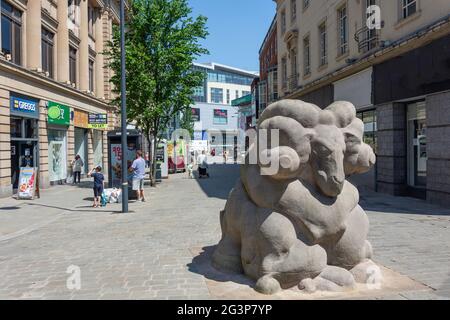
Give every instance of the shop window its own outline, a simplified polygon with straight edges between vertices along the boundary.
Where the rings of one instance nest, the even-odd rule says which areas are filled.
[[[22,119],[20,118],[11,117],[10,122],[10,129],[11,137],[14,138],[22,138]]]
[[[22,12],[16,9],[16,8],[4,1],[1,1],[1,50],[8,60],[18,65],[22,64],[21,63],[21,43],[22,21]]]
[[[25,134],[24,138],[38,139],[38,122],[34,119],[28,119],[26,118],[22,121],[24,121],[24,130]]]
[[[375,153],[376,155],[377,151],[377,120],[376,111],[374,110],[368,110],[370,111],[359,112],[357,113],[357,117],[363,121],[364,125],[364,132],[363,141],[370,146],[371,146]]]

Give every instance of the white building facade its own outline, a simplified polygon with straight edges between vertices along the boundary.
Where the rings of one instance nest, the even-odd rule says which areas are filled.
[[[207,146],[208,153],[218,156],[222,155],[225,150],[232,155],[238,143],[238,107],[232,106],[232,101],[247,95],[251,93],[251,83],[258,73],[243,70],[232,67],[214,63],[204,64],[195,63],[193,68],[197,71],[201,71],[205,73],[205,77],[203,85],[195,89],[194,98],[195,104],[192,108],[192,115],[194,119],[194,130],[193,141],[203,141],[203,145]]]

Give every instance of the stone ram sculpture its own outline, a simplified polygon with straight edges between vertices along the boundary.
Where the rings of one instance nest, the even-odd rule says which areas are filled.
[[[375,264],[371,261],[372,248],[367,239],[369,220],[360,205],[358,189],[345,179],[350,175],[367,172],[376,161],[372,148],[362,141],[364,126],[362,121],[356,117],[355,107],[350,102],[335,102],[323,110],[316,106],[299,100],[282,100],[270,106],[261,114],[257,131],[279,129],[279,143],[267,143],[267,148],[261,151],[256,142],[250,146],[245,165],[241,165],[241,176],[230,194],[224,210],[220,214],[222,237],[212,257],[212,266],[222,271],[244,273],[256,281],[255,290],[265,294],[271,294],[296,286],[309,293],[318,290],[338,290],[355,287],[356,282],[367,282]],[[279,168],[273,175],[262,174],[269,165],[259,161],[262,155],[279,161]],[[253,164],[248,163],[248,154],[257,150],[258,161]]]

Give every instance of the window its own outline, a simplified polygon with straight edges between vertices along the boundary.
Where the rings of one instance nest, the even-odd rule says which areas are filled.
[[[89,62],[89,90],[90,92],[94,92],[94,61],[90,59]]]
[[[308,0],[303,0],[303,8],[305,9],[309,7],[310,1]]]
[[[245,85],[249,85],[253,82],[253,77],[241,75],[229,72],[216,70],[212,71],[209,70],[208,73],[207,78],[209,82],[216,82],[227,83]]]
[[[54,74],[54,57],[53,59],[54,53],[54,34],[44,28],[42,28],[42,38],[41,43],[42,57],[42,68],[44,72],[48,72],[49,77],[53,78]]]
[[[281,13],[281,32],[283,35],[286,31],[286,13],[287,12],[283,11]]]
[[[303,42],[304,52],[304,58],[303,56],[304,64],[304,75],[306,76],[310,74],[311,70],[310,50],[310,40],[309,36],[305,38],[304,38]]]
[[[296,6],[297,0],[291,0],[291,20],[293,23],[296,19],[297,9],[297,4]]]
[[[211,88],[211,102],[213,103],[217,103],[222,104],[223,102],[223,89],[219,88]]]
[[[402,2],[402,18],[404,19],[416,13],[417,11],[417,0],[401,0]]]
[[[347,12],[347,8],[348,7],[344,6],[338,10],[338,32],[339,36],[338,43],[339,47],[338,48],[338,54],[341,55],[347,53],[348,47],[348,23]]]
[[[204,86],[198,86],[200,87],[195,87],[194,90],[193,96],[193,100],[197,102],[206,102],[205,91]]]
[[[282,71],[282,88],[285,89],[287,88],[287,62],[285,57],[283,58],[282,59],[282,67],[281,65]]]
[[[213,124],[220,125],[224,125],[228,124],[227,111],[228,110],[222,109],[214,109],[213,112]]]
[[[230,104],[230,91],[231,90],[227,89],[227,94],[226,98],[227,100],[227,104]]]
[[[10,60],[12,62],[19,65],[21,64],[21,39],[22,17],[22,12],[16,9],[11,5],[4,1],[1,1],[1,47],[2,51]]]
[[[69,47],[69,79],[72,84],[76,84],[77,78],[76,74],[77,70],[77,51],[75,48],[71,47]]]
[[[323,66],[327,64],[327,35],[326,24],[325,22],[319,26],[319,56],[320,66]]]
[[[88,9],[88,32],[91,37],[94,37],[94,26],[95,14],[95,10],[93,7],[89,6]]]
[[[361,119],[363,121],[364,125],[364,132],[363,141],[367,144],[371,146],[375,153],[377,153],[377,118],[376,111],[374,110],[368,110],[370,111],[359,112],[357,113],[357,117]]]
[[[68,0],[68,16],[70,20],[74,23],[75,23],[76,19],[76,0]]]
[[[235,99],[238,99],[239,97],[239,92],[237,89],[235,92]]]

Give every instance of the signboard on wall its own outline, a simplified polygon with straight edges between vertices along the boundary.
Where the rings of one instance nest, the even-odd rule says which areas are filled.
[[[74,126],[82,128],[88,128],[88,114],[87,112],[74,110],[74,116],[73,120]]]
[[[52,124],[65,125],[70,125],[70,109],[68,106],[60,104],[55,102],[49,101],[48,104],[48,123]]]
[[[88,117],[88,128],[93,129],[105,130],[108,128],[107,115],[108,114],[94,114],[90,113]]]
[[[191,113],[192,121],[195,122],[199,122],[200,120],[200,108],[191,108]]]
[[[35,118],[39,118],[39,107],[38,100],[23,97],[24,96],[11,95],[10,100],[10,109],[12,114],[29,117]]]
[[[225,109],[214,109],[213,118],[213,123],[216,124],[226,124],[228,123],[227,110]]]

